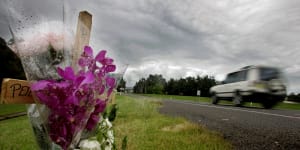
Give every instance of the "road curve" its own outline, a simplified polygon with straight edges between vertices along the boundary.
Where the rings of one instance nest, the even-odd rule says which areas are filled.
[[[222,133],[225,139],[229,140],[234,145],[235,149],[240,150],[300,150],[300,111],[294,110],[275,110],[273,109],[269,110],[257,108],[240,108],[227,105],[213,105],[205,103],[171,100],[163,100],[163,105],[159,110],[161,113],[173,116],[179,116],[184,117],[205,126],[210,129]]]

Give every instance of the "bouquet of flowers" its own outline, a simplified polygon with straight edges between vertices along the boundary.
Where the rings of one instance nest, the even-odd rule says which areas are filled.
[[[73,149],[77,147],[83,131],[93,131],[100,119],[100,113],[104,111],[108,99],[116,85],[116,79],[110,74],[116,70],[116,66],[113,59],[106,56],[106,51],[102,50],[94,57],[92,48],[88,46],[82,47],[82,54],[78,60],[74,60],[72,55],[74,51],[75,39],[74,33],[68,23],[68,19],[73,17],[66,17],[69,13],[65,12],[69,5],[63,5],[61,12],[64,12],[61,19],[55,20],[52,18],[46,18],[49,12],[38,9],[22,6],[28,6],[26,1],[16,1],[12,0],[7,3],[9,26],[13,39],[10,46],[17,54],[20,58],[28,81],[30,81],[32,94],[36,103],[28,105],[27,113],[40,149]],[[31,2],[42,4],[44,3],[37,0]],[[50,12],[57,15],[61,15],[60,12]],[[76,62],[77,65],[70,66]]]
[[[48,110],[47,113],[48,118],[45,123],[48,134],[53,142],[59,145],[64,149],[73,148],[77,145],[80,139],[80,136],[84,129],[91,130],[96,126],[99,120],[99,113],[104,111],[109,95],[111,94],[116,83],[114,78],[108,76],[108,73],[115,71],[116,67],[113,63],[113,59],[105,57],[106,51],[104,50],[100,51],[97,56],[93,59],[93,51],[90,47],[86,46],[78,62],[81,68],[76,74],[71,66],[64,69],[58,68],[57,72],[63,78],[59,80],[41,80],[32,84],[31,88],[38,101],[46,105]]]

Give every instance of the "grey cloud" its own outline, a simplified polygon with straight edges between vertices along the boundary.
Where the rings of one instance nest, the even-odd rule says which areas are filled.
[[[187,75],[202,75],[206,73],[219,76],[223,76],[227,73],[247,65],[264,64],[282,67],[290,83],[290,90],[300,92],[300,83],[299,74],[300,68],[294,66],[300,63],[300,42],[300,18],[299,14],[300,10],[300,2],[296,0],[260,1],[220,1],[198,0],[176,1],[168,0],[164,1],[154,0],[155,1],[143,0],[123,1],[117,0],[107,1],[103,0],[84,2],[77,0],[67,6],[66,9],[71,11],[67,14],[71,23],[75,24],[77,16],[72,17],[72,13],[76,14],[78,10],[86,9],[93,14],[93,30],[91,40],[91,45],[97,49],[105,49],[109,50],[109,54],[115,59],[118,65],[129,64],[129,68],[125,76],[132,86],[139,78],[148,76],[151,73],[158,73],[162,74],[168,78],[173,77],[183,77]],[[49,1],[49,9],[42,6],[31,4],[40,8],[45,12],[52,10],[60,10],[56,3]],[[49,18],[54,18],[59,12],[49,14]],[[0,28],[0,33],[2,37],[5,33],[4,28]],[[0,16],[2,19],[3,15],[2,6],[1,4]],[[29,2],[27,7],[32,7]],[[1,18],[1,27],[3,22]]]

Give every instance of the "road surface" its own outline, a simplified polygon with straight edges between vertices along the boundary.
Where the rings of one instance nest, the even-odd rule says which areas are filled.
[[[173,116],[179,116],[187,118],[192,121],[203,125],[212,130],[220,132],[223,136],[223,137],[231,142],[237,150],[300,150],[300,111],[294,110],[275,110],[271,109],[269,110],[257,108],[241,108],[228,105],[215,105],[204,103],[186,101],[168,100],[163,100],[163,105],[160,109],[161,113]]]

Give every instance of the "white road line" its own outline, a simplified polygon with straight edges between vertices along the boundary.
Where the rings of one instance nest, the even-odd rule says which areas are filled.
[[[253,113],[268,115],[272,116],[281,117],[295,119],[300,119],[300,117],[292,116],[278,114],[274,114],[265,112],[254,111],[241,109],[234,108],[224,107],[218,106],[214,106],[203,104],[198,104],[186,102],[178,101],[172,101],[174,102],[186,104],[195,105],[203,107],[207,107],[216,108],[229,110],[240,111],[248,112]]]

